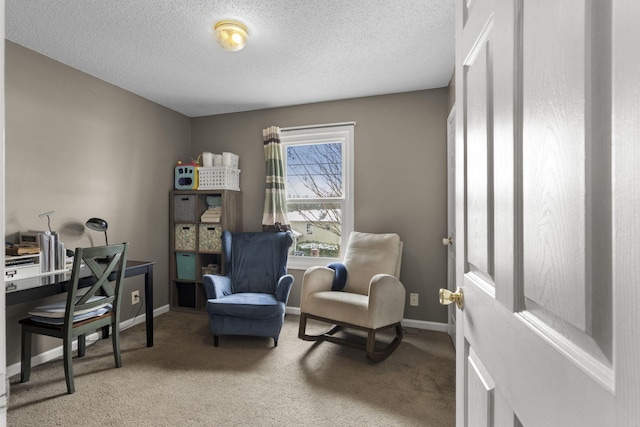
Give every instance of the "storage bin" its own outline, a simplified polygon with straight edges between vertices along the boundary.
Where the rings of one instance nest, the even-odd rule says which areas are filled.
[[[196,224],[175,224],[175,250],[190,251],[196,251]]]
[[[196,256],[194,253],[176,252],[177,277],[178,279],[187,280],[196,280]]]
[[[178,305],[184,307],[196,308],[196,300],[195,283],[176,283],[178,294]]]
[[[222,243],[221,239],[222,235],[222,229],[219,225],[205,224],[199,224],[199,242],[198,244],[199,248],[198,250],[202,252],[220,252]]]
[[[240,191],[239,180],[240,171],[241,170],[227,167],[214,167],[210,168],[199,168],[199,190],[233,190]]]
[[[173,221],[177,222],[197,222],[197,200],[196,195],[174,195],[173,203],[174,215]]]

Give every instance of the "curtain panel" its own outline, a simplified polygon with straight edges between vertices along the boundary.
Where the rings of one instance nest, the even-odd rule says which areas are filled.
[[[262,223],[263,227],[263,231],[270,231],[275,232],[292,230],[287,216],[285,184],[282,149],[280,141],[280,128],[276,126],[271,126],[263,130],[264,149],[266,164],[266,182],[265,199]]]

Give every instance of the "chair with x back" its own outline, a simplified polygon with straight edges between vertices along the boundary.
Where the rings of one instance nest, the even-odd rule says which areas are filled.
[[[75,337],[78,341],[78,357],[84,356],[86,334],[108,326],[112,326],[112,344],[116,367],[122,366],[119,339],[119,326],[121,291],[123,283],[128,249],[128,243],[117,245],[76,249],[67,298],[66,301],[39,307],[29,312],[33,316],[19,321],[22,327],[21,368],[21,382],[27,382],[30,376],[31,366],[31,348],[32,334],[39,334],[63,339],[63,352],[65,375],[68,393],[72,394],[75,390],[74,386],[72,356],[72,345]],[[92,276],[88,278],[83,268],[89,268]],[[88,280],[91,284],[86,286],[87,291],[82,293]],[[79,293],[79,284],[82,288]]]

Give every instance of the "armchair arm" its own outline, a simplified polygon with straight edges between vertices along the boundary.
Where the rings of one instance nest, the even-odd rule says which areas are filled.
[[[286,306],[292,286],[294,282],[294,277],[288,274],[281,277],[278,282],[276,286],[276,290],[275,295],[277,301],[283,302]]]
[[[301,292],[300,305],[301,311],[304,311],[307,298],[312,293],[324,291],[331,291],[335,274],[335,270],[322,266],[316,266],[308,269],[304,274]]]
[[[228,295],[232,294],[231,281],[229,276],[209,275],[203,275],[203,284],[208,299],[217,299],[222,297]]]
[[[385,274],[377,274],[371,280],[369,288],[369,310],[372,314],[371,319],[374,319],[375,325],[371,325],[375,328],[385,326],[399,322],[403,319],[405,305],[406,291],[403,285],[398,279],[391,275]]]

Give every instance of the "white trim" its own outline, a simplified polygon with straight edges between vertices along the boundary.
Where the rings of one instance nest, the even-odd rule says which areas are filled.
[[[34,367],[42,364],[62,356],[63,354],[63,347],[61,345],[57,347],[36,355],[31,358],[31,366]],[[129,319],[120,322],[120,330],[122,331],[141,323],[145,322],[145,315],[139,315],[132,319],[134,320]],[[20,373],[21,367],[21,361],[7,367],[6,372],[6,377],[8,378]],[[86,336],[87,347],[95,343],[102,335],[96,332]],[[170,307],[169,305],[165,305],[154,310],[154,318],[169,311]],[[72,347],[73,352],[77,349],[77,340],[74,340]]]
[[[418,320],[410,319],[403,319],[401,323],[405,327],[409,327],[424,330],[428,330],[441,332],[448,333],[448,324],[446,323],[435,322]]]
[[[344,193],[341,198],[307,199],[291,199],[287,198],[287,202],[298,202],[304,200],[305,202],[332,201],[342,204],[341,237],[341,247],[343,252],[347,245],[350,233],[354,230],[354,213],[355,209],[354,198],[354,174],[355,164],[354,160],[355,144],[355,134],[354,130],[355,122],[347,122],[322,125],[307,126],[287,129],[295,132],[285,136],[281,135],[281,143],[284,148],[298,144],[309,144],[336,141],[341,141],[343,149],[343,189]],[[287,268],[305,270],[313,266],[325,265],[331,262],[339,261],[341,257],[335,258],[303,257],[290,255],[288,259]],[[286,172],[287,164],[287,159],[285,154],[283,161],[283,166]]]
[[[401,323],[403,327],[409,327],[424,330],[429,330],[447,333],[448,329],[448,323],[443,323],[427,321],[408,319],[403,319]],[[285,314],[300,315],[300,308],[287,306],[285,310]]]

